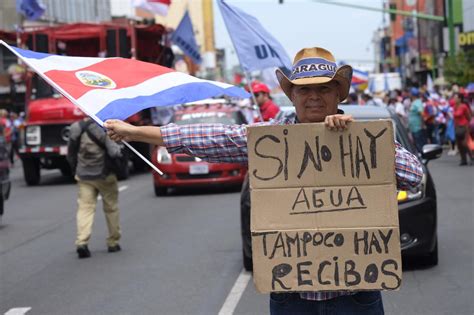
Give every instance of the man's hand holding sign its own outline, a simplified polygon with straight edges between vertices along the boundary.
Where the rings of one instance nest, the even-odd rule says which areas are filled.
[[[344,314],[361,313],[360,304],[354,300],[365,300],[363,314],[384,314],[379,290],[398,289],[401,279],[400,251],[395,187],[414,187],[420,184],[422,176],[421,164],[416,157],[393,141],[392,122],[351,123],[352,118],[338,109],[338,104],[348,96],[353,69],[347,65],[338,68],[332,53],[322,48],[304,48],[296,55],[290,77],[277,70],[276,75],[282,89],[295,106],[296,117],[262,123],[255,127],[241,126],[227,126],[216,124],[179,126],[172,124],[161,127],[132,127],[118,120],[108,121],[104,124],[113,140],[138,140],[166,146],[169,152],[183,152],[213,162],[249,163],[252,191],[252,221],[255,283],[260,290],[265,292],[300,291],[300,293],[271,293],[270,308],[272,314],[294,314],[305,311],[317,314],[319,309],[331,307]]]

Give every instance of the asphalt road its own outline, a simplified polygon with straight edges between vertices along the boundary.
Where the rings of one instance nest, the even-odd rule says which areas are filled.
[[[11,176],[13,184],[11,199],[6,202],[4,219],[0,229],[0,314],[59,314],[219,314],[268,314],[268,296],[257,294],[248,274],[242,273],[239,208],[239,192],[235,189],[209,189],[198,192],[182,191],[170,196],[157,198],[153,195],[151,174],[134,175],[128,180],[120,182],[120,202],[123,237],[121,243],[123,250],[118,253],[106,253],[106,227],[101,205],[99,206],[90,247],[93,256],[89,259],[78,260],[74,249],[75,226],[76,185],[66,181],[55,171],[47,172],[40,187],[27,187],[23,182],[20,165],[16,165]],[[440,264],[436,267],[427,269],[415,269],[404,271],[402,290],[383,294],[386,314],[474,314],[473,288],[474,200],[474,167],[457,167],[457,158],[445,157],[429,163],[438,190]]]

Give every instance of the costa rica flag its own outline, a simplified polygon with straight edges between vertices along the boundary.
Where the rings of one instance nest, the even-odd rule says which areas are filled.
[[[9,49],[58,91],[96,121],[101,123],[108,119],[124,119],[146,108],[182,104],[221,95],[240,98],[247,98],[251,95],[241,88],[220,82],[200,79],[159,65],[131,59],[119,58],[98,58],[61,56],[30,51],[11,46],[0,40],[0,43]]]
[[[368,72],[363,71],[355,69],[353,69],[353,73],[352,80],[351,84],[354,85],[367,84],[368,82]]]

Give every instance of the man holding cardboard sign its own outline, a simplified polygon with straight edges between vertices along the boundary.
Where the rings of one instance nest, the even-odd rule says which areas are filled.
[[[247,163],[250,155],[250,170],[252,193],[252,239],[254,251],[254,277],[258,289],[270,293],[270,309],[272,314],[384,314],[380,290],[397,289],[400,285],[401,269],[395,194],[395,181],[398,188],[414,187],[420,184],[423,170],[417,158],[393,141],[393,130],[390,122],[359,123],[349,127],[353,117],[338,110],[338,104],[347,97],[352,75],[352,68],[346,65],[338,68],[331,53],[323,48],[303,48],[295,57],[292,74],[288,79],[279,69],[276,74],[282,88],[295,106],[296,117],[260,124],[256,127],[242,126],[227,126],[215,124],[180,126],[172,124],[161,127],[136,127],[117,120],[110,120],[104,123],[112,140],[141,141],[164,146],[171,152],[182,152],[199,157],[211,162],[231,162]]]

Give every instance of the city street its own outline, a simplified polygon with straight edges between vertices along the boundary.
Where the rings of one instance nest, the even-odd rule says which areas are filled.
[[[21,165],[19,161],[11,172],[12,186],[11,198],[5,203],[5,213],[0,230],[0,314],[7,314],[177,314],[268,314],[268,296],[257,293],[248,274],[242,272],[239,207],[239,194],[237,189],[193,191],[182,191],[169,196],[157,198],[153,193],[151,175],[139,174],[119,183],[121,216],[123,237],[121,243],[123,250],[117,253],[107,253],[105,244],[106,228],[101,205],[98,210],[90,247],[92,254],[90,259],[78,260],[74,248],[75,226],[76,186],[64,180],[57,171],[48,172],[40,186],[28,188],[23,182]],[[474,314],[474,304],[472,300],[473,284],[473,193],[474,167],[458,167],[458,159],[444,155],[441,159],[431,162],[430,166],[437,188],[438,197],[440,262],[436,268],[405,270],[401,291],[383,294],[386,314]]]
[[[0,315],[218,315],[305,314],[474,315],[474,0],[86,0],[0,0],[0,202],[0,276]],[[94,215],[91,210],[96,197],[94,189],[101,191]],[[271,294],[271,312],[268,292],[295,292],[291,294]],[[152,173],[138,157],[148,160]],[[417,163],[416,154],[429,165]]]

